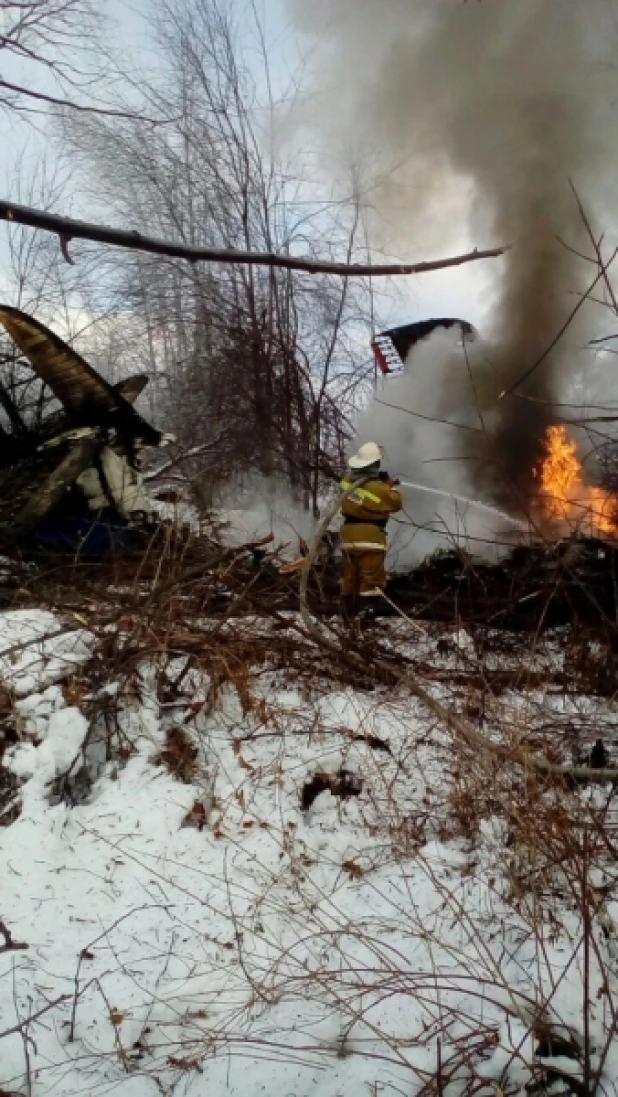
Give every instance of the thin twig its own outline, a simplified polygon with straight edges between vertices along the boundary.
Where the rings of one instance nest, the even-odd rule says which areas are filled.
[[[70,994],[64,994],[50,1002],[33,1014],[29,1015],[27,1023],[30,1025],[51,1010],[69,1000],[73,996]],[[0,1040],[15,1033],[21,1033],[23,1028],[24,1022],[20,1020],[18,1023],[0,1032]],[[84,986],[83,990],[87,989]]]
[[[69,109],[76,112],[93,114],[97,115],[149,122],[154,125],[159,124],[156,119],[151,119],[144,116],[111,108],[97,107],[93,105],[83,104],[71,99],[57,97],[47,93],[39,92],[27,87],[13,83],[0,77],[0,87],[17,94],[46,104],[50,106],[56,106]]]

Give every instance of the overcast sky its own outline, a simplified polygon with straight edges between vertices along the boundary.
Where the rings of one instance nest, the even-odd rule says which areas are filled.
[[[494,276],[490,264],[480,264],[431,275],[406,279],[394,297],[389,323],[403,322],[433,315],[459,315],[478,325],[482,324],[488,287]],[[33,117],[29,121],[17,114],[6,112],[0,116],[1,135],[4,152],[0,166],[0,194],[16,197],[16,168],[20,160],[26,177],[35,170],[43,157],[51,164],[60,151],[54,129],[41,117]],[[157,62],[150,33],[151,0],[104,0],[103,10],[108,19],[108,37],[112,48],[122,65],[132,72],[149,69]],[[298,41],[287,17],[285,0],[256,0],[258,9],[262,11],[269,51],[272,79],[276,96],[284,88],[298,53]],[[461,249],[462,242],[467,243],[465,231],[465,206],[454,214],[452,242],[443,236],[434,242],[431,237],[406,243],[397,254],[398,258],[415,260],[436,257]],[[2,71],[6,78],[27,84],[31,72],[19,62],[2,57]],[[0,226],[0,278],[6,290],[6,227]],[[47,91],[55,90],[43,74],[38,77],[37,89]],[[390,211],[391,221],[405,214],[405,196],[402,197],[402,209]],[[82,215],[88,216],[88,210],[81,206],[77,195],[78,209]],[[247,44],[247,58],[252,59],[252,49]],[[486,246],[490,241],[479,241],[479,246]],[[307,43],[301,43],[300,48],[307,51]]]

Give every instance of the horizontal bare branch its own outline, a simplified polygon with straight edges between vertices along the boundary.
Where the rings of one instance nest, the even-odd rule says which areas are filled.
[[[193,262],[214,262],[258,266],[277,267],[317,274],[331,274],[343,277],[377,277],[419,274],[456,266],[478,260],[498,257],[508,250],[506,246],[488,250],[474,250],[468,253],[443,259],[413,263],[394,263],[382,265],[338,263],[271,253],[237,251],[233,249],[201,248],[145,236],[136,231],[128,231],[84,222],[0,200],[0,220],[58,234],[60,240],[82,239],[122,248],[178,258]]]
[[[24,97],[26,101],[31,100],[44,103],[49,106],[56,106],[69,108],[73,111],[98,115],[144,121],[152,121],[155,125],[155,121],[136,114],[108,108],[98,107],[80,103],[71,99],[57,97],[47,93],[39,92],[27,87],[9,82],[4,79],[0,79],[0,88]],[[11,102],[10,106],[14,109],[22,109],[26,110],[29,108]]]

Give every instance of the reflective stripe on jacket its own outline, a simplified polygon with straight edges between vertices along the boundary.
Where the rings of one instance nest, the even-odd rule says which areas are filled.
[[[385,528],[388,517],[402,508],[401,493],[387,480],[371,479],[354,490],[342,503],[341,510],[344,520],[340,533],[342,548],[347,551],[385,551],[387,543]],[[340,485],[343,491],[353,486],[354,481],[345,478]]]
[[[352,517],[369,521],[373,518],[387,518],[391,514],[400,510],[402,506],[402,499],[400,491],[387,480],[372,479],[356,488],[342,503],[341,511],[344,517]],[[353,486],[354,480],[344,479],[341,483],[342,490],[348,490]]]

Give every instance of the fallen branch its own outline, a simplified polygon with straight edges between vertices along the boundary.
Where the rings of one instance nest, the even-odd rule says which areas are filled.
[[[384,265],[350,264],[316,260],[273,253],[247,252],[230,249],[196,247],[146,236],[136,231],[128,231],[89,223],[0,200],[0,220],[54,233],[63,241],[64,253],[70,239],[82,239],[127,249],[178,258],[193,262],[213,262],[282,268],[317,274],[331,274],[343,277],[377,277],[419,274],[461,265],[478,260],[499,257],[507,250],[506,246],[488,250],[478,250],[445,259],[412,263],[393,263]]]
[[[476,729],[470,721],[435,699],[413,675],[379,658],[370,661],[349,650],[345,656],[366,676],[370,666],[374,666],[380,673],[405,686],[450,730],[454,732],[475,751],[481,750],[540,776],[553,776],[568,782],[604,784],[618,782],[618,769],[612,768],[594,769],[583,766],[561,766],[533,756],[521,748],[515,749],[495,743]],[[301,574],[300,589],[300,607],[302,619],[310,635],[321,645],[341,656],[341,642],[331,637],[312,615],[308,606],[308,580],[325,533],[338,512],[344,499],[366,481],[356,482],[340,495],[327,510],[319,524],[311,543],[305,566]]]
[[[24,1029],[42,1016],[71,998],[70,994],[64,993],[57,998],[49,1002],[39,1010],[27,1018],[0,1032],[0,1040],[16,1033],[23,1033]]]

